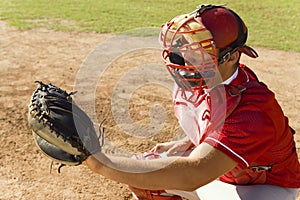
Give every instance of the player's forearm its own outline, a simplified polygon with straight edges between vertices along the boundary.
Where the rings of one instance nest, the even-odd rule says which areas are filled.
[[[158,189],[165,188],[166,184],[161,180],[167,180],[158,174],[162,174],[161,169],[163,164],[160,162],[152,160],[147,161],[145,160],[142,161],[129,158],[117,157],[112,156],[108,157],[101,153],[90,157],[86,161],[86,165],[93,171],[115,181],[123,183],[130,185],[134,187],[145,189]],[[167,158],[171,162],[176,158]]]
[[[85,161],[88,167],[95,172],[115,181],[127,184],[137,188],[148,189],[170,189],[191,190],[207,183],[210,181],[207,175],[204,171],[201,177],[196,177],[192,175],[193,171],[200,170],[198,163],[192,162],[187,158],[179,157],[172,157],[168,158],[143,161],[128,158],[114,157],[107,157],[101,153],[89,158]],[[197,174],[202,174],[198,172]]]

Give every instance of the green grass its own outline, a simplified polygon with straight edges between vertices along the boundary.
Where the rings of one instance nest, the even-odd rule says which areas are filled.
[[[170,0],[0,0],[0,19],[8,21],[10,25],[17,26],[20,30],[41,27],[58,30],[69,31],[89,31],[101,33],[117,33],[136,28],[149,27],[158,27],[167,20],[177,15],[191,11],[201,2],[193,0],[188,1]],[[299,0],[265,0],[262,2],[259,0],[227,0],[228,7],[233,9],[243,18],[249,29],[249,37],[248,44],[256,46],[263,46],[275,49],[290,50],[300,52],[300,42],[299,38],[300,33],[299,22],[299,15],[300,5]],[[222,3],[225,1],[211,1],[209,3]]]

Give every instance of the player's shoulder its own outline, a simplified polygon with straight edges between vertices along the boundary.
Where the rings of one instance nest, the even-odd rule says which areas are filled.
[[[240,64],[239,69],[238,68],[239,72],[238,75],[235,80],[234,79],[230,85],[236,87],[241,88],[243,92],[241,93],[243,97],[243,100],[251,101],[258,102],[263,102],[271,100],[272,102],[275,97],[274,92],[269,89],[267,85],[259,80],[255,73],[255,72],[245,65]]]

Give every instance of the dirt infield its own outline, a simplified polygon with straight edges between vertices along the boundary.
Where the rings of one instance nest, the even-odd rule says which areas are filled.
[[[68,199],[72,200],[93,199],[133,199],[126,185],[113,182],[91,172],[85,166],[69,167],[62,168],[61,175],[57,173],[58,164],[54,164],[50,173],[50,160],[41,153],[36,146],[27,124],[27,108],[31,94],[37,85],[34,81],[39,80],[53,83],[71,92],[78,81],[78,73],[87,57],[97,46],[113,37],[108,34],[61,32],[40,29],[21,31],[7,25],[4,21],[0,21],[0,138],[1,142],[0,163],[0,200],[33,199],[49,199],[54,200]],[[115,150],[109,149],[115,152],[120,149],[127,152],[144,152],[158,142],[162,142],[177,137],[178,125],[172,114],[171,99],[170,91],[159,84],[141,84],[139,79],[144,80],[143,76],[134,76],[135,80],[128,81],[129,85],[119,91],[116,88],[118,81],[131,71],[133,66],[146,64],[149,60],[153,63],[161,63],[160,52],[154,49],[148,49],[139,51],[132,51],[114,60],[109,69],[103,72],[101,80],[97,82],[94,107],[96,111],[95,117],[100,121],[105,118],[106,138],[113,143]],[[299,153],[300,143],[300,120],[298,119],[300,106],[300,94],[298,90],[300,71],[300,53],[272,50],[256,47],[260,57],[255,60],[243,57],[242,61],[256,71],[259,78],[266,83],[274,92],[285,113],[290,119],[290,123],[297,133],[295,138]],[[125,95],[127,91],[131,91],[128,111],[132,120],[147,132],[156,128],[147,125],[155,123],[156,118],[149,115],[149,110],[159,113],[163,106],[164,124],[157,133],[145,138],[135,137],[122,130],[121,121],[128,118],[127,114],[119,110],[115,111],[111,109],[113,96],[121,97]],[[158,69],[152,77],[161,77],[162,72]],[[142,87],[135,87],[138,83]],[[161,105],[156,108],[152,105]],[[117,104],[122,102],[113,102]]]

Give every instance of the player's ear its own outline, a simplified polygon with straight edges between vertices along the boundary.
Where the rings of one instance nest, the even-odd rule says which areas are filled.
[[[231,53],[230,54],[226,60],[225,62],[228,62],[228,64],[233,65],[237,63],[240,57],[240,52],[239,51],[235,51]]]

